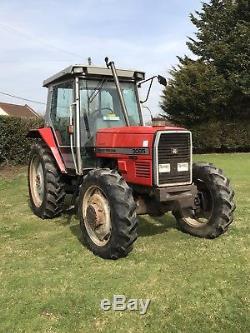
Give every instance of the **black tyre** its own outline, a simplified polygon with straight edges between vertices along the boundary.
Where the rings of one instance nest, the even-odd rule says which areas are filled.
[[[193,181],[196,185],[198,190],[196,201],[197,208],[193,210],[190,209],[174,212],[174,214],[180,227],[183,231],[195,236],[207,238],[215,238],[222,234],[226,231],[233,220],[233,213],[235,209],[235,204],[233,200],[234,196],[234,192],[230,185],[229,179],[225,177],[221,169],[216,168],[213,164],[207,163],[193,163]]]
[[[64,183],[62,180],[62,176],[57,166],[53,156],[50,150],[44,143],[40,141],[32,145],[28,171],[28,178],[30,202],[31,209],[36,215],[43,219],[56,217],[56,216],[60,215],[63,210],[64,199],[65,197]]]
[[[137,239],[137,229],[136,206],[133,198],[132,191],[125,181],[116,171],[108,169],[96,169],[90,171],[84,179],[80,190],[79,203],[79,209],[80,225],[85,242],[88,248],[95,254],[106,259],[117,259],[121,257],[125,257],[132,249],[134,241]]]

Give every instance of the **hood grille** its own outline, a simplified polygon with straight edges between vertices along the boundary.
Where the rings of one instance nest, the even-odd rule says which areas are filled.
[[[156,146],[155,153],[156,151],[156,182],[158,186],[165,185],[178,185],[191,183],[191,170],[192,166],[191,147],[192,144],[191,139],[191,132],[159,132],[155,142]],[[159,172],[158,164],[170,164],[170,172]],[[188,171],[178,171],[178,163],[188,163]]]

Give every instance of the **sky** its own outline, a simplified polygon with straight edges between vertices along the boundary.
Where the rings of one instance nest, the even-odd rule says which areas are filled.
[[[104,59],[107,55],[110,60],[114,60],[117,68],[127,68],[145,71],[147,76],[159,74],[169,78],[169,70],[178,63],[176,56],[190,55],[186,45],[187,37],[194,37],[195,28],[190,21],[189,14],[201,8],[201,1],[195,0],[91,0],[32,0],[0,0],[0,91],[46,103],[47,89],[42,87],[43,80],[71,64],[87,63],[87,58],[91,56],[93,64],[104,66]],[[162,87],[155,80],[147,105],[155,116],[160,111],[159,103]],[[25,102],[0,94],[0,101],[19,104],[25,104]],[[26,102],[39,112],[44,113],[46,105]],[[150,116],[148,110],[144,109],[146,121]],[[141,92],[141,98],[145,95],[145,87]]]

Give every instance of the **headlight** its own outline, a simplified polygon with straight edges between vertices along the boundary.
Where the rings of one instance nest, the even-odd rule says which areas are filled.
[[[170,164],[168,163],[166,164],[159,164],[158,169],[160,174],[161,173],[170,173]]]
[[[180,172],[187,172],[189,169],[189,163],[185,162],[186,163],[178,163],[177,166],[177,171]]]

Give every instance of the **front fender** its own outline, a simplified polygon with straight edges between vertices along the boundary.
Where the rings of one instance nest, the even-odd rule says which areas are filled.
[[[45,128],[32,129],[28,132],[27,137],[30,138],[41,138],[44,142],[50,149],[55,159],[58,166],[58,167],[62,173],[67,173],[66,170],[65,165],[63,161],[60,153],[53,133],[51,127]]]

